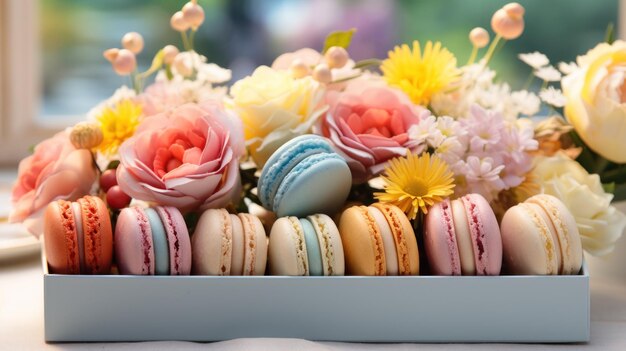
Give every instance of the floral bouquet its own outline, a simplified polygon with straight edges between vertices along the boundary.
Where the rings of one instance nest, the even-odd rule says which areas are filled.
[[[355,30],[330,33],[321,51],[307,48],[278,56],[270,66],[259,66],[250,75],[226,87],[232,73],[194,51],[194,35],[204,20],[204,11],[194,0],[171,17],[170,26],[182,35],[182,49],[169,44],[156,53],[149,69],[139,73],[135,57],[143,52],[143,37],[134,31],[123,36],[120,47],[103,52],[116,74],[130,78],[130,87],[125,86],[87,113],[87,119],[36,145],[32,155],[21,161],[12,196],[13,210],[9,220],[24,223],[35,236],[41,234],[43,209],[56,199],[74,200],[90,193],[105,198],[113,219],[121,209],[137,202],[173,206],[183,211],[190,227],[200,211],[214,207],[255,213],[269,226],[274,214],[261,206],[256,189],[259,175],[272,152],[296,136],[314,133],[326,139],[349,166],[353,181],[348,201],[368,204],[376,200],[397,205],[418,228],[432,204],[471,193],[481,194],[500,216],[509,208],[538,193],[548,193],[562,200],[573,214],[582,237],[584,249],[593,254],[609,253],[626,225],[626,217],[610,205],[614,195],[626,199],[626,42],[604,42],[571,63],[559,63],[556,70],[541,53],[522,54],[518,57],[532,68],[531,79],[542,80],[540,91],[517,90],[498,80],[489,63],[501,45],[522,35],[524,28],[524,7],[514,2],[494,12],[491,22],[494,38],[484,28],[474,28],[468,33],[473,52],[464,66],[439,42],[402,44],[392,49],[384,59],[351,60],[348,49]]]

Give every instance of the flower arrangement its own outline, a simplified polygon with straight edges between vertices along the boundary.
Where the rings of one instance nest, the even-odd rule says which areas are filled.
[[[170,26],[181,34],[183,46],[167,45],[155,54],[151,67],[142,73],[137,70],[136,55],[143,53],[143,37],[134,31],[122,37],[122,47],[103,52],[116,74],[130,77],[131,87],[124,86],[87,114],[87,119],[36,146],[33,154],[20,163],[18,179],[14,188],[12,222],[24,222],[34,235],[39,235],[43,207],[57,199],[74,200],[86,194],[98,194],[105,199],[113,216],[133,201],[178,207],[191,220],[200,210],[223,207],[256,213],[266,221],[272,214],[260,206],[256,191],[259,173],[272,153],[287,141],[305,133],[325,137],[349,165],[353,183],[349,200],[368,204],[376,200],[397,204],[417,226],[433,204],[470,193],[482,194],[498,213],[542,191],[560,198],[575,216],[585,250],[593,254],[609,253],[626,225],[626,217],[611,205],[612,198],[626,199],[626,104],[625,89],[626,42],[604,42],[573,62],[550,66],[548,58],[538,52],[518,55],[532,69],[531,78],[543,81],[540,91],[514,90],[507,83],[498,81],[489,64],[498,46],[523,34],[525,8],[513,2],[495,12],[490,23],[495,36],[491,41],[488,30],[476,27],[468,33],[473,52],[465,66],[439,41],[395,46],[384,59],[352,60],[348,49],[355,30],[330,33],[321,51],[307,48],[279,56],[270,66],[259,66],[250,75],[225,87],[232,74],[194,51],[194,35],[204,20],[203,8],[192,0],[171,17]],[[542,103],[550,110],[548,114],[540,112]]]

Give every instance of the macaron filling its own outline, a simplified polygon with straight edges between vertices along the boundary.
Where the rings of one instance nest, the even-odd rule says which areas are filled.
[[[292,234],[292,238],[294,242],[296,250],[297,264],[297,271],[302,275],[309,275],[309,271],[306,244],[303,230],[299,220],[295,217],[289,216],[291,217],[287,217],[291,225],[293,230]]]
[[[485,230],[480,219],[481,215],[477,205],[472,201],[471,197],[466,195],[461,198],[465,207],[472,240],[473,244],[476,269],[478,275],[487,275],[487,266],[488,254],[485,249],[484,242]]]
[[[518,205],[525,210],[530,216],[533,223],[537,229],[544,247],[546,255],[546,274],[558,274],[558,263],[556,253],[556,248],[554,244],[554,239],[548,225],[542,217],[541,214],[542,209],[537,204],[521,203]]]
[[[373,216],[369,212],[367,207],[363,206],[359,206],[358,209],[366,223],[368,227],[368,233],[373,244],[375,260],[375,275],[381,276],[386,275],[386,259],[384,249],[384,245],[382,237],[379,229]]]
[[[256,243],[257,235],[257,229],[254,222],[254,216],[247,213],[240,213],[238,215],[243,227],[243,244],[244,250],[243,275],[256,275],[256,259],[257,241]]]
[[[385,273],[388,275],[398,275],[398,259],[393,259],[398,257],[395,241],[390,226],[385,218],[384,214],[377,208],[369,205],[368,210],[375,220],[380,232],[382,238],[385,254],[385,259],[387,272]]]
[[[138,226],[139,226],[143,251],[142,253],[143,257],[142,268],[141,274],[144,275],[155,274],[151,269],[151,263],[150,253],[153,249],[152,236],[150,224],[147,216],[142,209],[137,207],[132,208],[135,213]]]
[[[168,275],[170,266],[169,257],[169,251],[168,242],[164,226],[156,210],[152,208],[146,208],[145,213],[150,226],[154,250],[155,270],[155,275]]]
[[[316,232],[313,226],[309,220],[305,218],[299,219],[299,220],[303,230],[305,240],[307,255],[309,270],[309,275],[314,276],[319,276],[323,275],[323,269],[320,245],[318,239]]]
[[[391,231],[397,253],[396,257],[398,268],[398,274],[403,275],[410,275],[410,267],[408,251],[406,240],[403,229],[397,214],[393,212],[393,207],[378,203],[373,205],[380,210],[385,217]],[[386,256],[386,260],[393,259]]]
[[[241,219],[237,216],[233,214],[230,214],[231,223],[232,227],[232,244],[231,275],[243,275],[244,257],[244,230]]]
[[[324,219],[320,218],[320,215],[313,215],[308,217],[309,220],[314,227],[317,234],[320,245],[320,249],[322,257],[322,261],[323,273],[328,276],[334,275],[335,271],[334,266],[335,260],[335,256],[333,244],[330,235],[331,235],[324,221]]]
[[[81,205],[77,202],[72,202],[72,212],[73,214],[76,233],[76,238],[78,246],[79,261],[80,273],[86,273],[85,258],[84,239],[82,217]]]

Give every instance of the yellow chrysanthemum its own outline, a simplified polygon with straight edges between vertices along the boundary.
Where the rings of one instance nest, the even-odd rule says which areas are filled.
[[[427,106],[434,94],[442,91],[458,78],[459,72],[456,66],[456,57],[438,42],[434,43],[428,40],[422,54],[419,42],[414,40],[412,51],[407,44],[395,47],[393,51],[389,51],[388,58],[383,61],[381,69],[388,84],[404,91],[416,105]]]
[[[429,152],[420,156],[409,152],[406,157],[391,159],[382,178],[385,183],[385,192],[378,192],[374,194],[379,201],[394,204],[404,211],[410,219],[416,218],[418,212],[422,211],[426,215],[430,206],[453,194],[454,183],[453,174],[445,162],[436,156],[430,156]]]
[[[133,135],[139,123],[142,113],[142,109],[141,105],[128,99],[124,99],[112,106],[106,106],[96,118],[101,127],[103,135],[103,139],[98,148],[101,153],[109,155],[117,152],[120,145],[127,139]]]

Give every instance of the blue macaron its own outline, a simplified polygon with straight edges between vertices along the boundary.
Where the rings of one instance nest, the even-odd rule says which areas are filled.
[[[290,140],[275,151],[265,164],[258,182],[258,195],[264,207],[277,213],[278,217],[287,216],[296,216],[301,217],[316,213],[324,213],[331,214],[339,210],[347,198],[352,184],[352,179],[350,171],[345,159],[335,152],[325,138],[314,135],[303,135]]]

